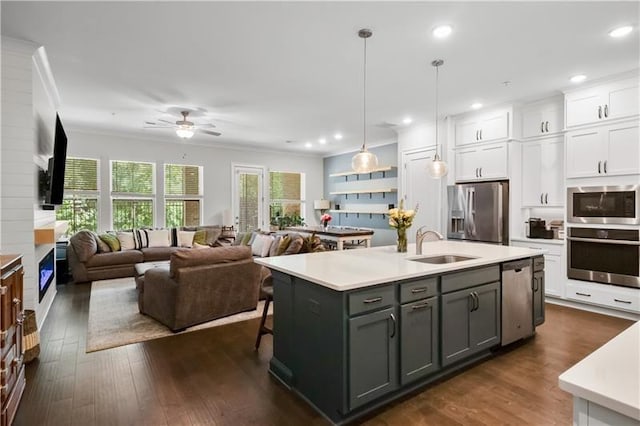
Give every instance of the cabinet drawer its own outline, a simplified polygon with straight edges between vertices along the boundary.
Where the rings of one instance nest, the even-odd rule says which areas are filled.
[[[15,370],[14,366],[17,365],[17,347],[14,343],[10,348],[5,356],[0,362],[0,383],[3,387],[7,384],[8,380],[11,375],[15,374]]]
[[[499,265],[493,265],[493,266],[444,275],[442,278],[442,293],[446,293],[463,289],[482,284],[496,281],[500,281],[500,269]]]
[[[430,297],[437,294],[437,285],[438,279],[436,277],[404,283],[400,287],[400,303],[402,304]]]
[[[640,313],[640,294],[637,289],[628,289],[605,284],[580,283],[570,282],[566,286],[566,297],[571,300],[608,307],[616,309]]]
[[[349,315],[353,316],[362,313],[379,309],[393,305],[395,301],[394,286],[392,285],[384,286],[357,292],[349,294],[348,298],[349,306]]]
[[[3,404],[4,409],[2,410],[1,417],[1,426],[8,426],[12,424],[15,417],[20,400],[24,391],[25,385],[25,372],[24,368],[21,368],[17,380],[16,385],[11,393],[9,394],[5,404]]]
[[[536,271],[540,271],[544,270],[544,264],[545,266],[544,257],[542,256],[538,256],[533,259],[533,270]]]

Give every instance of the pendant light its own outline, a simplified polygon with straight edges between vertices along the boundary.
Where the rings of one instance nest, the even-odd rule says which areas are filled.
[[[427,164],[427,170],[430,176],[434,178],[440,178],[446,176],[448,169],[446,162],[442,161],[438,153],[438,73],[439,67],[445,62],[441,59],[437,59],[431,62],[431,65],[436,68],[435,114],[435,143],[436,141],[435,154],[433,160]]]
[[[378,160],[375,154],[367,151],[366,146],[366,39],[372,36],[372,31],[369,29],[362,29],[358,32],[358,36],[364,40],[364,63],[363,96],[363,143],[360,152],[355,155],[352,159],[352,169],[358,173],[370,173],[378,167]]]

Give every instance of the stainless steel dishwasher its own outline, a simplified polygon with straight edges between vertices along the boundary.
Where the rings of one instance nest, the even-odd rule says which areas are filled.
[[[502,345],[508,344],[520,339],[530,336],[534,333],[533,318],[532,264],[531,259],[502,263]]]

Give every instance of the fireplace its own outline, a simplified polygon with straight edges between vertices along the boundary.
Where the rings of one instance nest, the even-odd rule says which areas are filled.
[[[51,249],[39,262],[39,302],[42,300],[53,279],[55,275],[55,249]]]

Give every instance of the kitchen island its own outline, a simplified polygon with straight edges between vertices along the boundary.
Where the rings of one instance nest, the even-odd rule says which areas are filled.
[[[275,309],[274,319],[273,357],[270,363],[270,372],[335,424],[348,422],[446,375],[491,355],[491,350],[501,345],[503,327],[534,330],[534,325],[543,322],[544,310],[535,312],[535,300],[541,301],[544,294],[541,251],[524,248],[449,241],[437,241],[423,244],[423,255],[415,256],[415,245],[410,245],[408,253],[397,253],[395,246],[258,259],[254,261],[272,269]],[[529,303],[534,305],[533,315],[526,316],[524,323],[503,324],[503,306],[510,310],[510,304],[503,305],[503,263],[520,260],[528,272]]]

